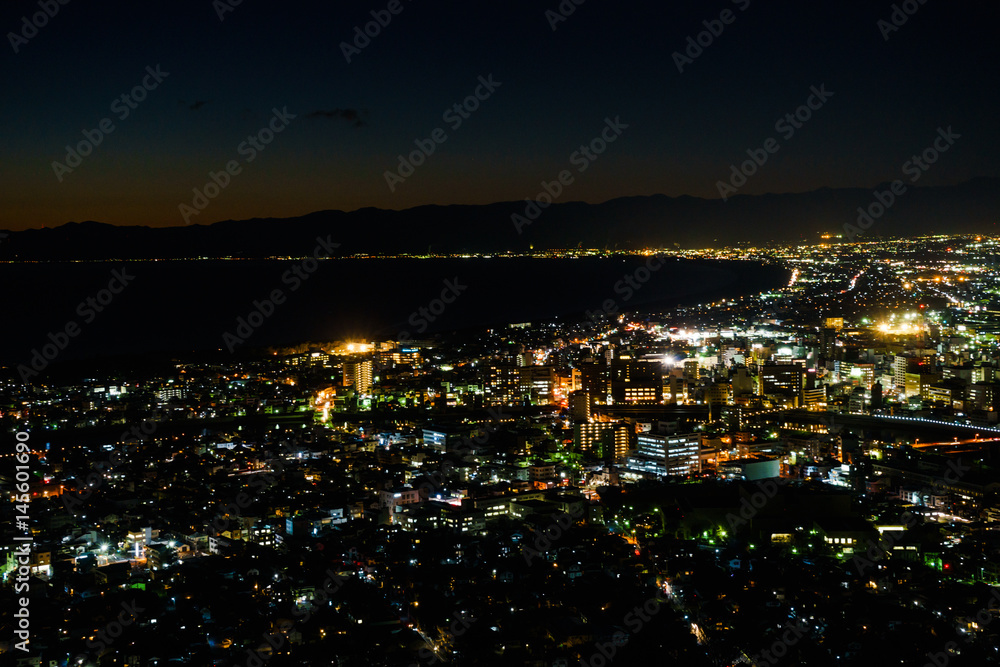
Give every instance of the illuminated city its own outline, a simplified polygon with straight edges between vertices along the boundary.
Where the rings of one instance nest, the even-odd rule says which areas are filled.
[[[44,632],[56,640],[45,654],[158,665],[173,659],[208,661],[259,651],[269,659],[317,660],[328,651],[362,661],[460,661],[473,654],[481,664],[581,659],[624,626],[622,609],[655,599],[657,632],[630,636],[620,652],[657,650],[696,664],[762,664],[754,656],[786,622],[800,623],[801,639],[792,650],[805,664],[834,664],[833,637],[846,632],[856,656],[870,655],[882,633],[915,623],[965,635],[962,654],[995,650],[993,631],[971,614],[975,593],[1000,583],[992,536],[1000,516],[997,470],[990,463],[999,444],[1000,272],[994,267],[998,239],[981,236],[938,236],[903,240],[636,253],[689,259],[749,259],[781,266],[788,281],[769,292],[655,312],[630,311],[573,321],[518,323],[421,339],[337,341],[299,350],[272,350],[234,360],[177,361],[157,375],[97,373],[70,383],[21,381],[14,367],[2,390],[5,425],[31,424],[32,578],[60,598],[134,597],[144,609],[126,652],[86,638],[92,619],[76,613],[53,614]],[[13,545],[7,549],[4,580],[11,584],[18,569]],[[197,590],[206,584],[236,597],[204,599]],[[179,640],[165,652],[154,637],[165,629]],[[844,604],[881,608],[844,619]],[[932,637],[914,641],[914,652],[934,648]],[[574,599],[575,584],[586,586],[587,597]]]
[[[0,179],[0,667],[981,667],[1000,664],[1000,86],[1000,3],[977,0],[843,0],[836,2],[573,0],[300,2],[9,0],[0,4],[3,163]]]

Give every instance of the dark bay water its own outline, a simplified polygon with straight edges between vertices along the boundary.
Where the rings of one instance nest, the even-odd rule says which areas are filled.
[[[407,330],[416,339],[441,330],[576,316],[598,309],[607,298],[626,310],[657,309],[774,289],[788,281],[785,270],[756,263],[669,259],[656,271],[645,272],[645,258],[532,259],[325,260],[304,281],[291,271],[298,261],[198,261],[97,263],[1,264],[0,281],[6,292],[0,329],[0,357],[6,363],[23,363],[55,333],[74,323],[81,331],[71,339],[59,359],[79,359],[99,355],[224,348],[223,332],[236,332],[237,318],[254,312],[254,300],[261,301],[278,289],[285,298],[239,348],[294,344],[310,340],[390,339]],[[105,305],[89,306],[85,300],[108,288],[115,271],[124,272],[128,284]],[[442,305],[433,303],[447,287],[446,280],[461,288],[438,317]],[[627,288],[624,276],[633,276],[640,289]],[[419,314],[420,307],[428,308],[435,321],[431,322]]]

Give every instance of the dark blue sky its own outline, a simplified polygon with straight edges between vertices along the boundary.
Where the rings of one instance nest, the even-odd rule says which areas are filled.
[[[493,2],[401,0],[403,10],[348,64],[339,46],[387,2],[272,2],[245,0],[220,20],[212,1],[68,2],[15,53],[9,32],[21,33],[21,17],[39,12],[38,0],[9,0],[0,8],[3,158],[0,162],[0,228],[17,229],[91,219],[118,224],[182,225],[179,204],[195,204],[193,191],[235,159],[242,170],[191,222],[302,214],[319,209],[402,208],[424,204],[480,203],[533,197],[565,168],[576,175],[560,200],[602,201],[618,196],[660,193],[718,197],[717,180],[729,178],[730,166],[774,136],[782,146],[739,192],[752,194],[874,184],[900,177],[903,162],[932,144],[940,125],[962,135],[919,184],[947,184],[1000,173],[997,163],[998,42],[996,2],[928,0],[886,41],[876,22],[893,14],[893,2],[778,2],[718,0],[682,3],[586,0],[553,31],[544,12],[559,9],[559,0]],[[440,126],[449,138],[392,192],[383,174]],[[629,128],[581,174],[571,163],[571,153],[600,134],[606,117],[619,117]],[[781,139],[774,122],[808,100],[810,87],[823,84],[835,94],[789,140]],[[736,19],[680,74],[671,56],[728,8]],[[502,84],[457,130],[449,128],[441,113],[475,91],[478,77],[491,75]],[[106,117],[116,126],[80,164],[58,180],[53,165]],[[298,116],[249,164],[238,146],[267,125],[276,106]],[[170,74],[122,121],[110,103],[142,82],[148,65]]]

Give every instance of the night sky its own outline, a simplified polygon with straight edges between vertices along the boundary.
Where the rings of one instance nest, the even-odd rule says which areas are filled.
[[[234,159],[242,169],[192,222],[298,215],[322,209],[403,208],[426,204],[481,204],[533,197],[562,170],[571,169],[571,153],[600,135],[608,117],[629,126],[567,189],[561,200],[597,202],[620,196],[662,193],[718,198],[717,181],[772,136],[781,146],[740,193],[797,192],[824,187],[868,187],[900,177],[901,166],[949,126],[962,138],[921,178],[920,185],[953,184],[978,176],[997,176],[999,54],[997,2],[941,0],[904,3],[916,11],[885,39],[877,21],[890,20],[894,3],[726,0],[681,3],[587,0],[553,28],[545,11],[558,12],[560,1],[444,2],[400,0],[402,10],[347,63],[341,45],[390,2],[272,2],[245,0],[219,17],[226,0],[115,2],[69,1],[26,43],[10,34],[22,32],[22,17],[39,12],[38,0],[7,0],[0,11],[4,39],[0,76],[3,158],[0,162],[0,228],[12,230],[90,220],[119,224],[184,225],[179,204],[192,204],[193,192]],[[413,174],[391,191],[383,174],[439,127],[448,136]],[[115,127],[73,171],[56,176],[53,161],[66,162],[66,145],[76,145],[106,117]],[[776,121],[806,102],[814,85],[834,93],[787,141],[775,129]],[[297,116],[249,163],[237,147],[271,120],[274,107]],[[454,130],[441,114],[468,96],[489,74],[501,85]],[[680,73],[673,58],[726,9],[731,23]],[[157,67],[168,74],[125,119],[116,101]]]

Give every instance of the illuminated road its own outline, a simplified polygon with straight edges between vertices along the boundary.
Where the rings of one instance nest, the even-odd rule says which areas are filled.
[[[950,447],[974,444],[980,444],[1000,441],[1000,438],[979,438],[977,437],[972,439],[936,442],[924,443],[916,443],[912,445],[915,448],[946,447]]]
[[[863,276],[866,270],[862,270],[851,278],[848,289],[840,291],[842,295],[843,294],[852,291],[856,288],[858,280]]]
[[[988,433],[1000,433],[1000,428],[955,423],[923,418],[883,415],[865,415],[841,414],[826,412],[812,412],[799,409],[782,413],[765,414],[762,418],[764,422],[785,422],[795,424],[833,424],[846,427],[925,433],[929,431],[947,435],[967,437],[971,434]]]

